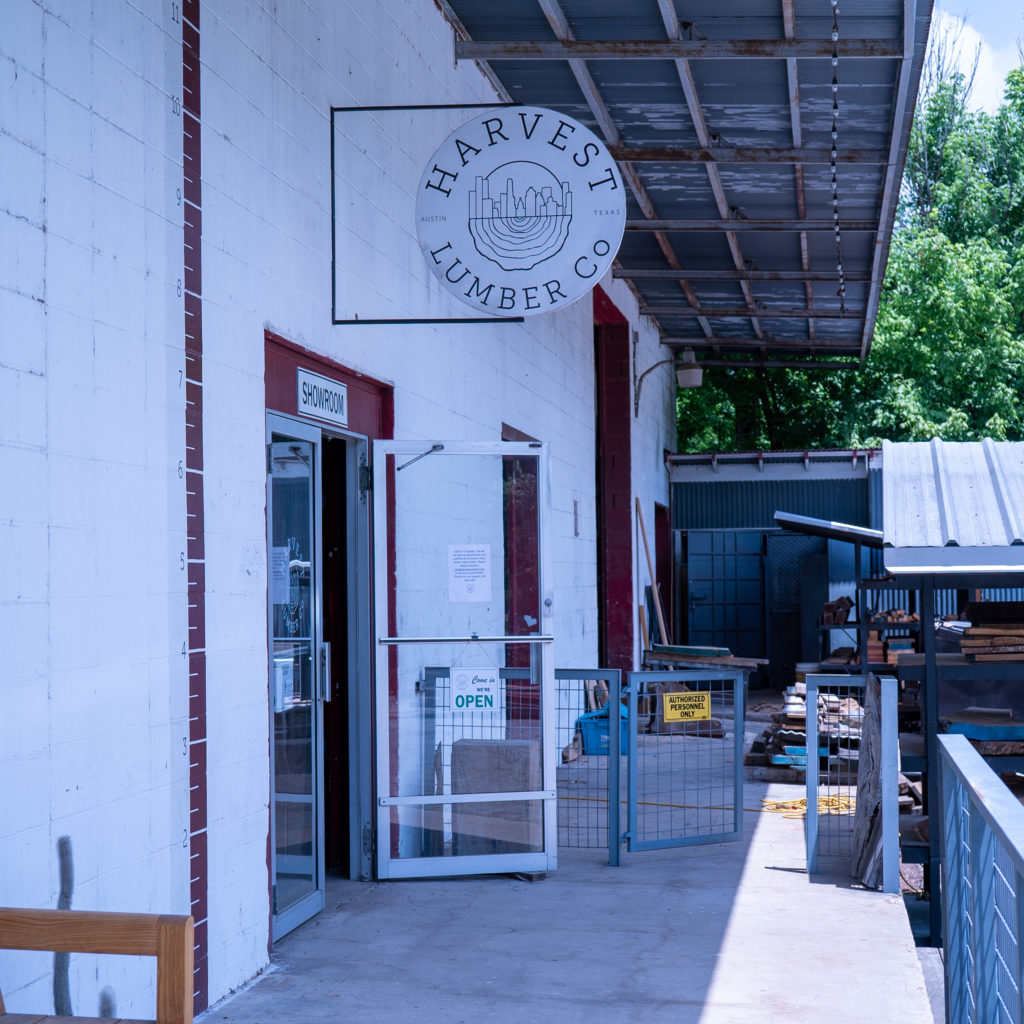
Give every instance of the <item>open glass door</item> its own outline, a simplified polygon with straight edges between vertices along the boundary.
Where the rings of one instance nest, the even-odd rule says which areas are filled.
[[[267,508],[269,567],[269,615],[271,742],[271,857],[273,905],[273,937],[274,941],[324,908],[322,743],[323,739],[322,699],[329,691],[322,679],[328,663],[322,641],[320,527],[320,430],[269,415]]]
[[[547,449],[539,443],[373,442],[377,791],[377,871],[380,878],[539,871],[554,870],[557,852],[550,577],[545,570],[548,510]]]

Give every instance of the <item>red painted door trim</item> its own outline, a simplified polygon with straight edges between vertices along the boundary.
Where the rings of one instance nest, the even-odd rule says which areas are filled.
[[[265,368],[264,373],[266,410],[298,417],[297,403],[296,370],[305,368],[346,385],[348,400],[348,431],[364,436],[369,440],[392,439],[394,435],[394,392],[392,386],[368,375],[344,366],[270,331],[264,331]],[[395,513],[392,490],[387,512],[388,524],[388,631],[394,634],[396,614],[396,553],[394,537]],[[391,678],[397,679],[397,651],[392,647]],[[330,431],[331,425],[306,417],[299,417]],[[268,809],[268,873],[270,866],[270,822]],[[393,749],[392,763],[397,765],[397,749]],[[366,598],[373,608],[372,593]],[[392,693],[392,701],[397,700],[397,693]],[[373,773],[373,765],[365,768]],[[370,664],[374,663],[371,651]]]
[[[269,331],[265,331],[265,384],[266,406],[267,410],[297,416],[296,369],[305,368],[345,384],[348,390],[349,422],[347,429],[370,439],[389,439],[393,437],[394,425],[393,389],[391,385],[337,363]],[[331,424],[319,424],[329,430]]]
[[[595,289],[595,319],[599,312],[603,320],[595,329],[595,359],[597,402],[597,473],[599,644],[600,663],[604,667],[632,670],[634,666],[633,509],[631,467],[631,438],[632,416],[629,324],[601,291],[601,299]]]

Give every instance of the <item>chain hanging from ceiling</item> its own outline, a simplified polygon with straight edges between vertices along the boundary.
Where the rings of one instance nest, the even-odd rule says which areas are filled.
[[[838,277],[838,285],[837,294],[840,300],[840,311],[845,313],[846,307],[845,300],[846,296],[840,227],[839,198],[837,175],[839,106],[838,101],[838,48],[839,32],[838,17],[839,11],[838,0],[831,0],[833,16],[832,35],[832,62],[833,72],[831,84],[832,94],[832,111],[830,165],[834,231],[836,246],[836,258]]]

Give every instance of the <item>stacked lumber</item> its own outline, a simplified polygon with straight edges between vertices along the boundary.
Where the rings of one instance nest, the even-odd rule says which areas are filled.
[[[798,683],[785,690],[785,704],[782,710],[771,715],[771,722],[753,744],[744,764],[759,766],[771,765],[801,772],[806,770],[808,756],[816,756],[807,747],[806,685]],[[839,776],[854,775],[857,767],[863,710],[855,698],[840,698],[832,694],[820,694],[818,700],[818,747],[816,754],[823,766],[826,762],[833,781]]]
[[[887,664],[896,665],[900,654],[916,652],[916,642],[914,637],[890,637],[885,643],[885,660]]]
[[[849,772],[856,776],[860,751],[864,711],[860,702],[854,697],[841,698],[832,694],[822,694],[818,700],[818,721],[819,745],[827,748],[829,755],[829,773],[833,782],[840,784],[845,781],[841,776]],[[837,769],[840,777],[836,777]]]
[[[893,624],[897,625],[902,624],[915,623],[920,621],[920,615],[917,613],[910,614],[904,609],[895,609],[884,611],[874,611],[869,614],[869,622],[883,624]]]
[[[867,638],[867,659],[868,663],[873,665],[885,662],[886,658],[885,644],[880,631],[869,631]]]
[[[851,609],[854,607],[854,602],[848,597],[844,596],[832,602],[826,602],[823,607],[822,620],[822,625],[843,625],[848,622]]]
[[[856,664],[860,658],[856,648],[849,646],[842,646],[832,650],[826,658],[822,659],[820,663],[822,666],[829,665],[845,665]]]
[[[961,640],[961,653],[974,662],[1024,661],[1024,623],[1008,623],[1002,624],[971,626],[964,631]]]
[[[898,777],[898,808],[900,814],[921,814],[923,810],[923,783],[919,773],[913,773],[913,777],[901,772]]]

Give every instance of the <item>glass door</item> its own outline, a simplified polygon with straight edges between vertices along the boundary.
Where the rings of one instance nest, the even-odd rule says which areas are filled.
[[[373,448],[377,789],[377,872],[383,878],[553,870],[557,851],[550,576],[545,567],[548,512],[547,449],[539,443],[375,442]]]
[[[274,941],[324,907],[322,737],[322,699],[331,692],[324,678],[329,662],[322,636],[320,531],[320,435],[317,429],[270,415],[268,419],[268,482],[267,486],[271,772],[271,852]]]

